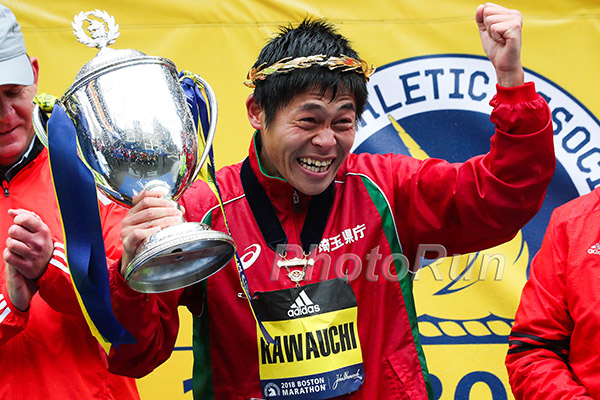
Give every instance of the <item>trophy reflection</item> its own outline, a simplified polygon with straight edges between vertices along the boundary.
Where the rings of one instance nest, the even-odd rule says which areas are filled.
[[[100,49],[98,54],[83,66],[59,102],[65,109],[76,128],[79,156],[92,172],[98,188],[112,200],[128,207],[132,207],[132,197],[145,190],[159,190],[176,201],[194,181],[209,156],[216,127],[217,104],[213,89],[197,74],[193,79],[206,95],[206,114],[210,116],[206,136],[199,134],[178,77],[176,66],[168,59],[150,56],[133,49],[114,50],[106,46],[114,43],[119,34],[114,18],[103,11],[96,10],[77,14],[73,22],[74,34],[82,44]],[[204,279],[218,271],[230,261],[236,251],[233,239],[225,233],[213,230],[202,223],[183,222],[166,228],[149,237],[139,248],[134,258],[126,268],[124,277],[130,287],[141,292],[163,292],[188,286]],[[34,110],[34,125],[43,142],[47,143],[40,109],[36,106]],[[89,22],[87,36],[83,29],[84,22]]]

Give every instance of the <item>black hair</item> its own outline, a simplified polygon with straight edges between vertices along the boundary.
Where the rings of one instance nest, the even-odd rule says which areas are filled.
[[[308,68],[294,70],[288,73],[275,73],[262,80],[255,81],[254,99],[265,112],[265,122],[267,126],[274,118],[276,111],[286,106],[294,96],[314,88],[319,89],[323,95],[328,88],[333,90],[332,100],[340,90],[347,91],[355,96],[357,121],[365,108],[367,96],[366,79],[363,75],[353,71],[342,72],[342,68],[331,70],[327,67],[315,65]],[[280,33],[266,44],[253,67],[269,66],[285,58],[291,58],[311,56],[322,54],[328,57],[344,55],[352,58],[359,59],[357,52],[351,47],[349,41],[335,30],[333,25],[323,20],[313,20],[306,18],[295,29],[292,25],[280,27]]]

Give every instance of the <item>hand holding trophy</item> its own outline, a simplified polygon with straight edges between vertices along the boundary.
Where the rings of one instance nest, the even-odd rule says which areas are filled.
[[[130,49],[118,50],[108,48],[120,34],[113,18],[103,11],[96,10],[76,14],[73,23],[74,33],[82,44],[100,49],[98,54],[81,68],[72,84],[57,103],[64,108],[74,125],[79,156],[93,174],[97,187],[112,200],[127,207],[132,206],[132,197],[144,190],[159,190],[176,201],[195,179],[209,156],[216,127],[217,103],[211,87],[197,75],[193,79],[206,95],[204,115],[208,115],[208,132],[203,132],[199,117],[197,130],[173,62],[165,58],[149,56],[139,51]],[[147,239],[126,269],[124,277],[130,287],[141,292],[163,292],[188,286],[206,278],[219,270],[231,260],[235,251],[233,239],[227,234],[212,230],[204,224],[183,222],[159,231]],[[36,131],[44,144],[48,143],[43,113],[37,105],[33,112]],[[84,21],[89,23],[89,37],[83,32]]]

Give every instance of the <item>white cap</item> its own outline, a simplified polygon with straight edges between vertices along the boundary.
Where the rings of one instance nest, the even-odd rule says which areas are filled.
[[[0,4],[0,85],[12,84],[23,85],[31,85],[34,81],[34,77],[33,72],[29,58],[26,53],[26,49],[20,26],[17,21],[13,12],[4,5]]]

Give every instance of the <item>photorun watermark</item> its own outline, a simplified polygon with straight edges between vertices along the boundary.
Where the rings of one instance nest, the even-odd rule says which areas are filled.
[[[404,254],[398,253],[392,253],[383,258],[379,246],[374,247],[363,259],[355,253],[344,253],[338,256],[334,261],[329,253],[323,252],[317,252],[317,244],[310,247],[309,255],[305,254],[299,245],[287,244],[281,244],[277,246],[271,270],[270,280],[278,280],[281,267],[277,264],[283,260],[307,260],[305,269],[306,279],[311,280],[314,269],[320,268],[320,277],[314,277],[323,280],[327,279],[332,268],[336,277],[345,277],[351,281],[356,279],[364,273],[367,281],[377,282],[381,277],[392,282],[403,278],[409,273],[413,275],[412,280],[418,281],[423,273],[432,273],[434,280],[441,281],[445,279],[469,281],[474,280],[482,281],[487,279],[489,270],[495,268],[494,281],[501,281],[503,276],[506,264],[506,256],[501,253],[490,254],[484,253],[473,253],[465,255],[455,254],[448,256],[445,246],[437,244],[425,244],[419,245],[414,262],[412,264]],[[449,257],[451,258],[448,276],[444,276],[438,265]],[[479,274],[473,273],[478,269]]]

